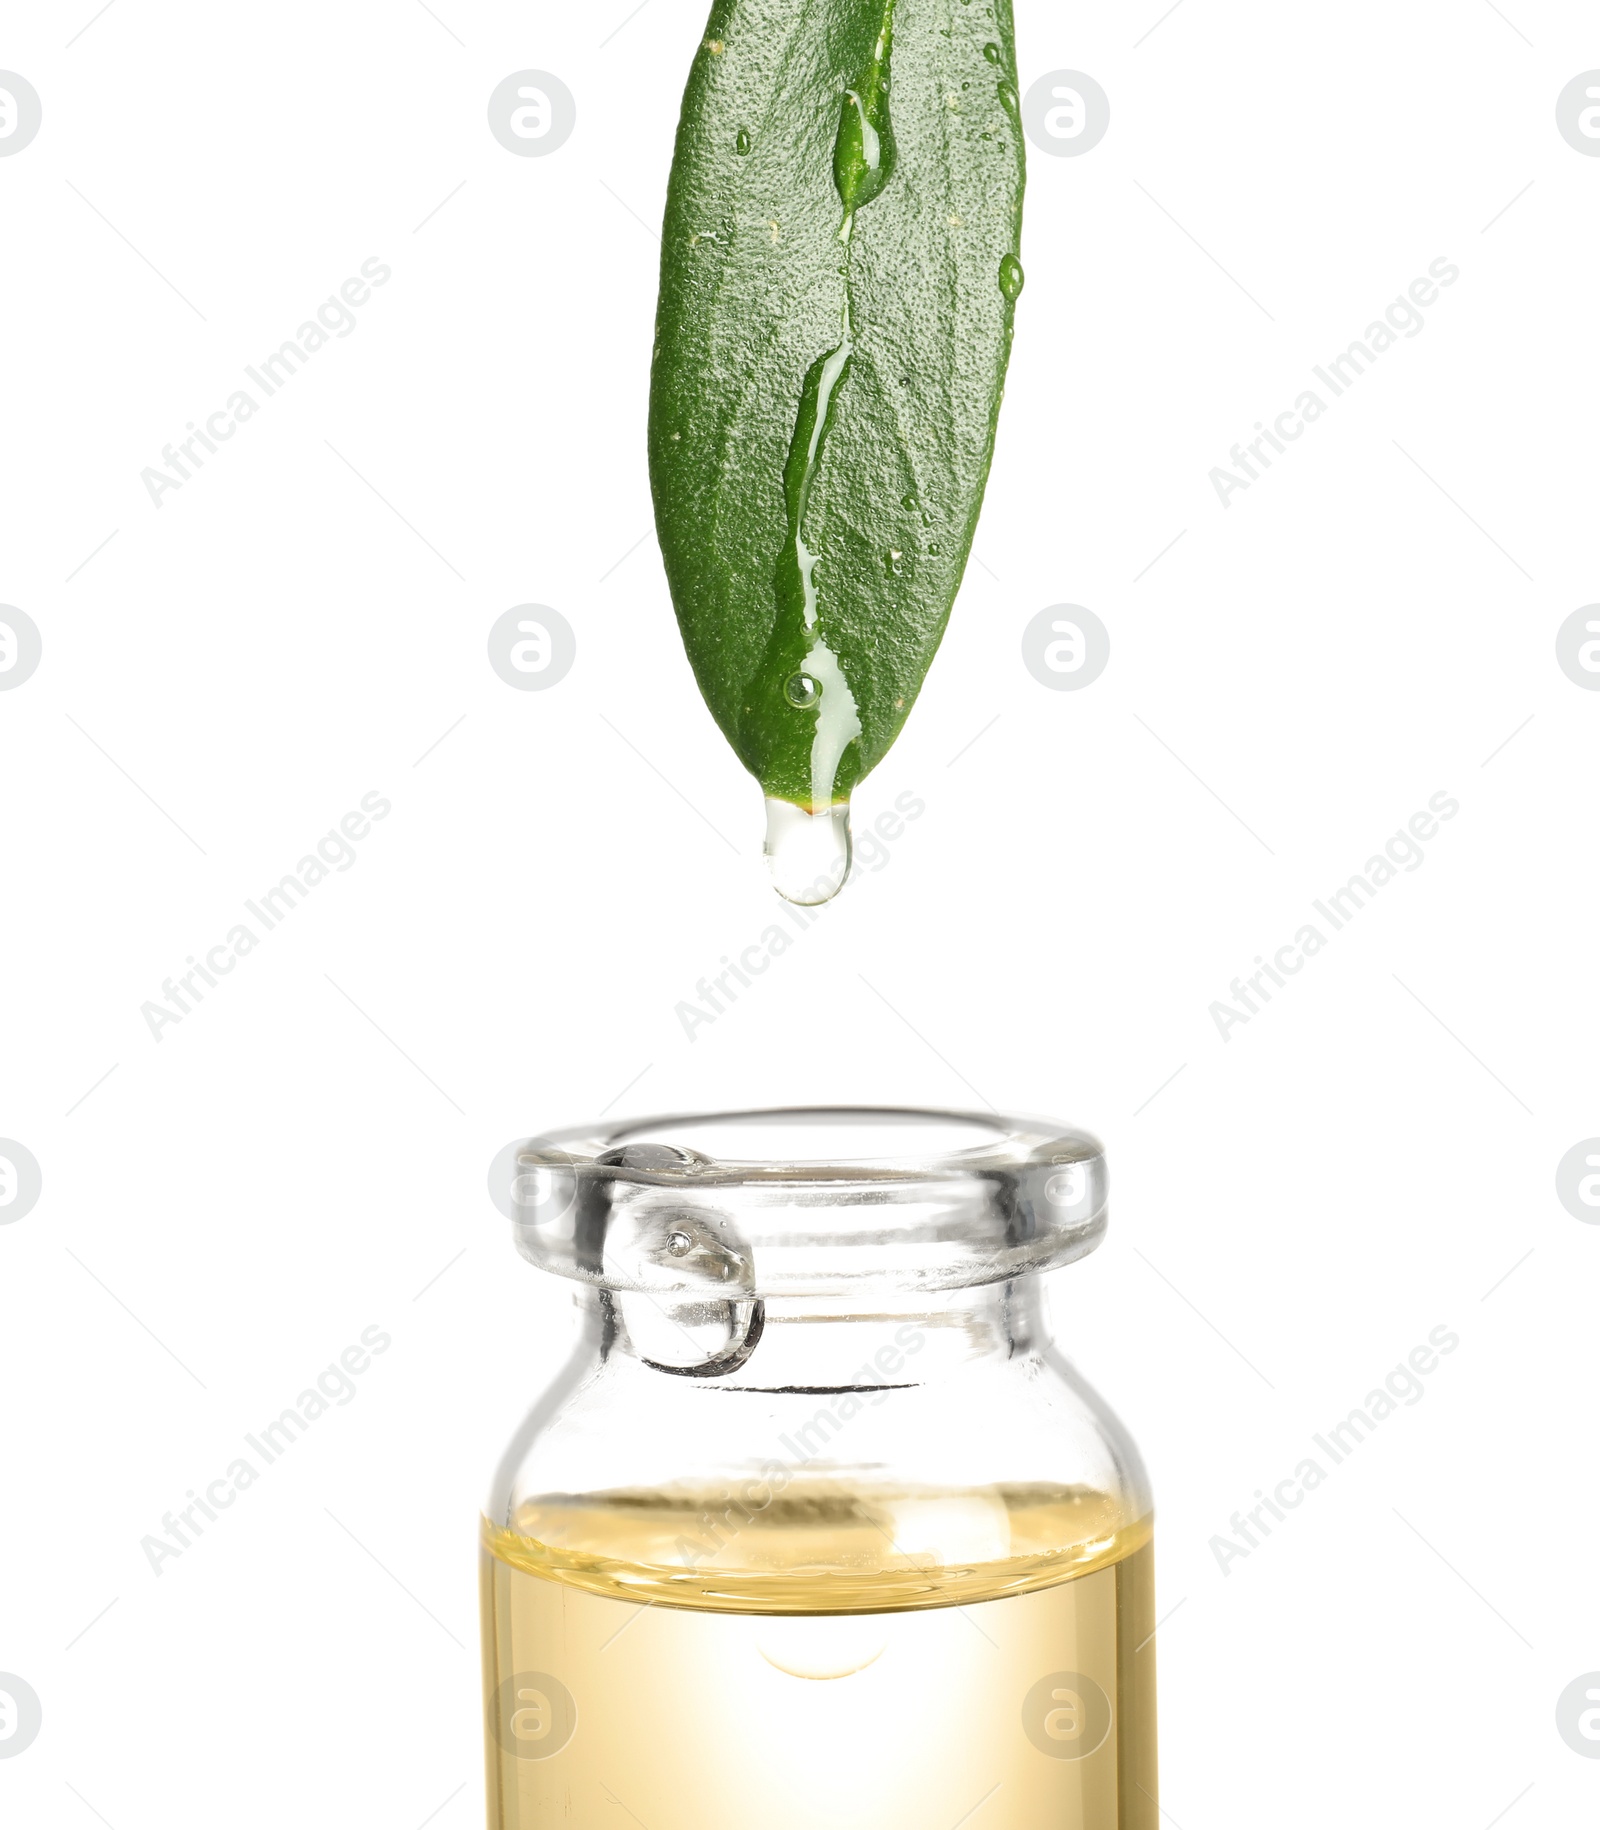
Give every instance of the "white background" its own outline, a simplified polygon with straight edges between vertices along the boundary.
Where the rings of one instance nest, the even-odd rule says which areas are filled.
[[[1556,133],[1556,94],[1600,58],[1591,9],[1549,0],[1273,5],[1017,5],[1020,75],[1089,71],[1112,100],[1107,138],[1082,158],[1032,157],[1015,361],[975,564],[906,734],[857,798],[864,823],[909,790],[927,810],[732,1010],[688,1039],[675,1006],[778,917],[760,855],[760,801],[693,691],[650,530],[643,432],[661,208],[680,89],[703,23],[703,0],[559,7],[474,0],[151,6],[11,8],[0,54],[44,99],[38,140],[0,165],[6,376],[0,595],[40,625],[44,664],[0,704],[6,932],[0,1129],[40,1159],[43,1199],[0,1235],[0,1665],[40,1693],[44,1732],[0,1773],[8,1826],[480,1822],[474,1514],[500,1445],[567,1349],[566,1295],[518,1261],[483,1189],[491,1155],[519,1132],[633,1110],[800,1099],[978,1105],[1060,1115],[1105,1137],[1118,1193],[1107,1246],[1054,1283],[1060,1338],[1141,1441],[1159,1496],[1163,1798],[1178,1830],[1260,1823],[1558,1827],[1592,1819],[1600,1771],[1557,1737],[1556,1696],[1600,1660],[1593,1563],[1594,1230],[1556,1201],[1556,1162],[1599,1128],[1592,1035],[1599,701],[1556,667],[1555,630],[1593,598],[1599,167]],[[158,1578],[139,1544],[372,1323],[394,1340],[338,1407]],[[1255,486],[1220,506],[1207,473],[1442,255],[1461,279]],[[1223,1576],[1208,1543],[1439,1323],[1462,1345],[1269,1541]],[[158,510],[139,475],[373,255],[394,273],[337,339]],[[394,809],[325,885],[158,1043],[139,1010],[372,789]],[[1442,789],[1461,813],[1260,1015],[1222,1040],[1207,1008]],[[527,601],[556,606],[577,630],[578,664],[555,690],[515,693],[486,664],[488,625]],[[486,129],[489,91],[525,68],[555,71],[577,96],[578,129],[552,157],[513,158]],[[1022,627],[1059,602],[1089,605],[1111,630],[1110,668],[1086,691],[1048,692],[1021,665]]]

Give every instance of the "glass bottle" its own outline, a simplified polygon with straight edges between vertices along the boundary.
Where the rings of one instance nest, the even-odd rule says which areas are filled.
[[[577,1282],[583,1336],[574,1357],[516,1434],[497,1472],[481,1535],[490,1830],[818,1830],[1157,1830],[1151,1497],[1137,1449],[1051,1342],[1042,1320],[1038,1275],[1092,1251],[1106,1227],[1107,1169],[1094,1139],[1048,1123],[904,1110],[798,1110],[665,1119],[534,1138],[502,1155],[499,1199],[526,1259]]]

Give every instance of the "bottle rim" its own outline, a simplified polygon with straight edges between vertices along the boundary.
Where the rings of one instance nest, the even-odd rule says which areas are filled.
[[[1097,1245],[1106,1227],[1108,1180],[1103,1148],[1091,1134],[1056,1122],[952,1108],[808,1106],[670,1114],[567,1128],[519,1140],[500,1153],[490,1174],[490,1196],[513,1225],[518,1251],[541,1268],[591,1285],[690,1300],[739,1301],[771,1296],[958,1289],[1040,1272],[1078,1259]]]

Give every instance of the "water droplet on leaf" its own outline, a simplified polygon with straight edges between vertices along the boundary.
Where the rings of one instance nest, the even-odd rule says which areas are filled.
[[[993,64],[999,64],[1001,57],[1000,47],[997,43],[991,42],[984,45],[983,50],[984,57]]]
[[[1025,276],[1020,261],[1013,255],[1009,253],[1002,258],[999,271],[999,282],[1000,288],[1007,299],[1014,301],[1020,296],[1025,284]]]
[[[791,675],[785,684],[784,693],[789,703],[799,709],[810,709],[818,704],[822,696],[822,686],[816,679],[802,671]]]
[[[735,145],[736,152],[740,155],[747,155],[751,150],[752,141],[749,132],[741,128],[737,133]]]

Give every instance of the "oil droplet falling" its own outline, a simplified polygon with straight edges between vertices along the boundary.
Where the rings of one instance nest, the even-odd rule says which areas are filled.
[[[1001,260],[999,272],[999,284],[1002,292],[1008,300],[1015,301],[1024,289],[1025,277],[1020,261],[1014,255],[1007,253]]]
[[[766,798],[767,826],[764,849],[775,888],[786,900],[805,907],[828,902],[839,891],[849,873],[852,851],[848,801],[835,803],[814,814],[792,802],[774,797]]]
[[[752,144],[751,137],[747,130],[740,129],[736,135],[735,150],[740,156],[750,154]]]

